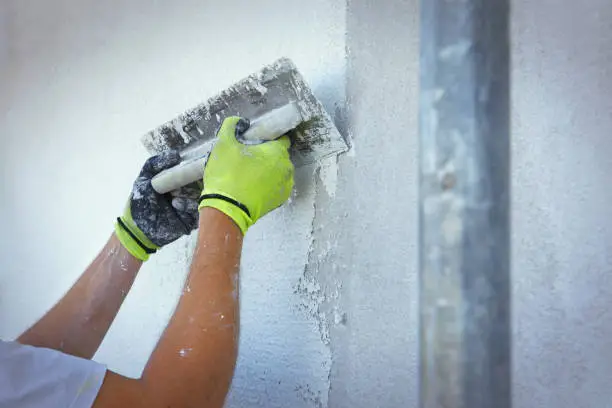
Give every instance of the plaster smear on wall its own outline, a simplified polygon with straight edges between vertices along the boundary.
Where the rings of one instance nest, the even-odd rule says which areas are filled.
[[[311,244],[311,232],[314,215],[314,202],[315,190],[313,180],[315,167],[300,168],[296,175],[296,193],[290,204],[264,218],[249,232],[243,253],[241,283],[241,297],[244,306],[241,311],[242,327],[240,343],[240,356],[229,402],[229,406],[306,407],[316,407],[327,406],[328,380],[331,358],[329,347],[321,339],[321,330],[318,319],[310,312],[316,309],[318,299],[307,297],[316,292],[317,283],[313,280],[305,298],[303,282]]]
[[[22,1],[10,0],[4,3],[9,11],[10,79],[6,83],[9,109],[0,122],[3,145],[0,160],[11,175],[3,185],[3,196],[10,198],[3,210],[12,219],[0,233],[2,247],[0,286],[0,337],[12,339],[44,313],[69,287],[95,255],[112,230],[113,220],[122,210],[131,185],[147,154],[138,139],[142,134],[279,57],[291,57],[333,117],[345,104],[345,1],[313,0],[305,8],[300,0],[264,0],[256,3],[234,0],[216,4],[190,0],[150,2],[116,0],[111,7],[92,0]],[[247,235],[242,262],[242,322],[239,360],[228,406],[253,407],[326,407],[331,359],[328,340],[318,318],[309,311],[319,308],[317,277],[306,272],[312,247],[316,167],[298,170],[296,195],[290,204],[262,219]],[[179,299],[196,238],[194,234],[163,249],[144,266],[95,359],[128,376],[138,376]],[[24,135],[28,135],[28,161],[22,161]],[[330,175],[329,189],[335,183]]]
[[[335,156],[324,159],[320,164],[319,175],[319,179],[325,189],[327,193],[330,197],[335,197],[338,180],[338,156]]]

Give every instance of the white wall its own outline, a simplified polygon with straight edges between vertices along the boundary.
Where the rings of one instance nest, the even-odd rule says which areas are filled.
[[[340,0],[313,0],[304,8],[302,2],[285,0],[204,2],[200,1],[135,1],[13,0],[3,3],[8,14],[9,56],[8,75],[3,77],[0,131],[2,138],[2,229],[0,233],[0,337],[12,339],[38,318],[67,290],[111,233],[114,219],[122,210],[132,182],[147,155],[139,140],[140,135],[279,57],[291,56],[332,114],[344,106],[345,58],[345,3]],[[309,251],[314,210],[313,167],[299,171],[297,194],[292,203],[255,226],[246,240],[242,266],[242,321],[240,358],[229,406],[309,406],[326,403],[331,350],[322,342],[318,324],[309,310],[317,307],[296,289],[303,275]],[[146,264],[95,359],[126,375],[138,376],[176,303],[191,256],[192,240],[184,239],[162,251]]]
[[[561,3],[551,0],[531,1],[519,0],[514,3],[513,50],[513,259],[515,407],[608,407],[612,398],[612,341],[612,190],[609,183],[612,170],[612,47],[612,8],[607,0]]]

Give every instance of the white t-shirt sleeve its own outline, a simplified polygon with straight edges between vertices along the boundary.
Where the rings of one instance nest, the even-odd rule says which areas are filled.
[[[43,407],[90,408],[93,404],[102,384],[106,371],[106,367],[96,362],[68,355],[55,350],[25,346],[15,342],[4,342],[0,340],[0,408],[39,408]]]

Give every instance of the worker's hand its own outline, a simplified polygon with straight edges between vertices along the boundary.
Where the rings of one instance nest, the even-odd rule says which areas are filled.
[[[218,139],[209,157],[204,172],[204,187],[199,208],[208,207],[216,208],[231,218],[239,227],[243,233],[261,217],[284,203],[290,196],[294,183],[294,167],[289,156],[290,139],[286,136],[257,145],[246,145],[236,140],[236,133],[242,134],[249,128],[249,121],[237,117],[228,117],[223,123],[217,135]]]
[[[151,185],[151,180],[155,175],[180,163],[180,157],[178,151],[169,151],[153,157],[147,160],[134,184],[133,189],[125,209],[123,216],[118,218],[115,228],[115,233],[125,248],[136,258],[145,261],[158,249],[189,233],[197,227],[198,219],[198,212],[197,189],[195,195],[186,187],[176,192],[165,194],[158,194]]]

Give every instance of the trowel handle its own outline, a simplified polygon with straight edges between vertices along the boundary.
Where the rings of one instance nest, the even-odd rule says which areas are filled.
[[[205,156],[183,162],[174,167],[157,174],[151,181],[152,185],[156,192],[163,194],[171,192],[203,178],[203,171],[208,154],[205,155]]]
[[[263,115],[252,121],[250,128],[243,134],[238,137],[241,142],[247,144],[255,144],[273,140],[278,138],[298,126],[303,120],[299,110],[295,103],[289,103]],[[201,149],[199,157],[187,160],[174,167],[164,171],[155,176],[151,182],[153,187],[158,193],[163,194],[173,191],[196,181],[202,179],[204,167],[209,153],[212,148],[212,143],[208,142],[207,149]]]

